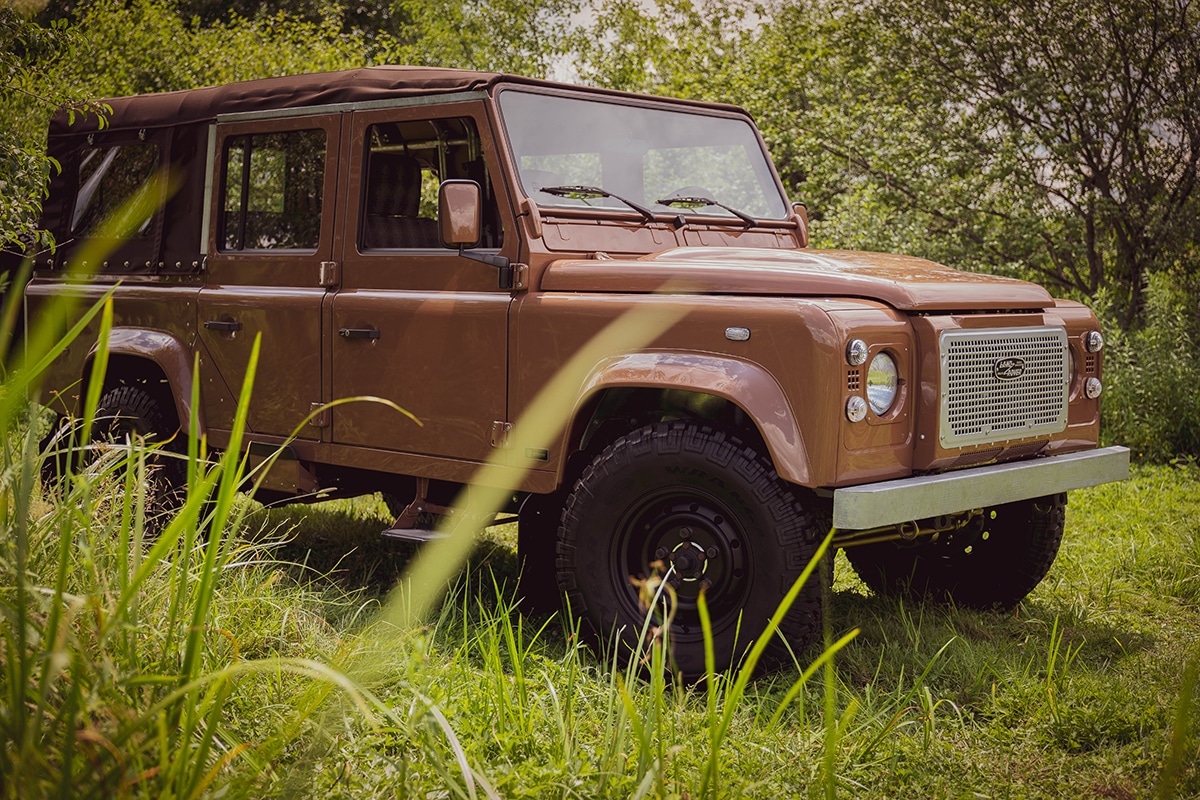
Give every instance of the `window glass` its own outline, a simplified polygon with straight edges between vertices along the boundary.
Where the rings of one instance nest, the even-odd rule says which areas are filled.
[[[359,243],[361,249],[441,248],[438,220],[438,193],[441,182],[448,179],[468,179],[480,184],[483,200],[481,238],[478,247],[499,248],[503,242],[497,203],[483,155],[482,144],[474,121],[468,117],[379,123],[367,129],[364,187]]]
[[[573,186],[595,187],[621,195],[664,215],[691,214],[734,217],[731,211],[696,200],[707,199],[763,219],[786,219],[790,211],[771,171],[769,161],[750,121],[686,108],[668,108],[594,98],[505,90],[499,96],[505,127],[526,195],[542,206],[588,206],[626,210],[619,200],[566,191]],[[561,186],[555,195],[540,190]]]
[[[323,193],[326,140],[323,129],[237,136],[227,144],[225,155],[222,243],[225,250],[292,249],[315,250],[319,242]]]
[[[82,151],[79,169],[79,188],[73,211],[71,229],[77,236],[93,236],[99,225],[110,218],[151,178],[158,166],[159,158],[158,147],[152,143],[136,143],[103,148],[91,148]],[[118,235],[124,238],[146,237],[151,229],[151,217],[134,220],[116,220]]]

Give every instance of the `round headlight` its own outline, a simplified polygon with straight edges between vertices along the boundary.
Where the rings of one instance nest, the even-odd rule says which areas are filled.
[[[1085,394],[1090,399],[1097,399],[1102,393],[1103,388],[1100,380],[1094,377],[1089,377],[1085,383]]]
[[[867,403],[860,395],[853,395],[848,398],[846,406],[846,415],[849,421],[857,423],[865,419],[867,411]]]
[[[849,365],[854,366],[859,366],[865,363],[868,355],[868,347],[865,341],[861,339],[853,339],[848,344],[846,350],[846,359]]]
[[[1088,352],[1093,353],[1099,352],[1103,348],[1104,342],[1103,335],[1098,331],[1090,331],[1085,335],[1084,340],[1085,346]]]
[[[898,390],[898,371],[895,360],[886,353],[879,353],[872,360],[867,372],[867,395],[871,408],[876,415],[882,416],[890,410],[897,396]]]

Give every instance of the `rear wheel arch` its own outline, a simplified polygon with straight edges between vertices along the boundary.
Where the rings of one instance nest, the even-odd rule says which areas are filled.
[[[190,434],[192,381],[192,365],[186,348],[174,337],[167,333],[125,328],[113,328],[108,343],[109,354],[104,379],[103,394],[123,385],[137,385],[152,397],[170,423],[183,435]],[[94,346],[88,355],[83,368],[83,386],[87,385],[94,370],[98,347]],[[198,434],[203,433],[203,420],[201,415]]]

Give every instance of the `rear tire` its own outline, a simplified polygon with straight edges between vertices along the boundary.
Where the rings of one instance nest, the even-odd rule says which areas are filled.
[[[988,508],[977,521],[960,531],[910,543],[891,541],[846,548],[846,556],[862,580],[877,594],[921,600],[928,599],[976,609],[1010,609],[1027,596],[1048,573],[1060,546],[1064,528],[1066,497],[1065,493]]]
[[[178,432],[168,421],[168,417],[156,399],[148,392],[136,385],[122,385],[106,392],[98,404],[93,435],[96,441],[118,443],[137,437],[144,439],[147,443],[162,445]],[[146,490],[146,515],[158,515],[175,511],[182,506],[186,498],[187,469],[184,460],[163,445],[147,457],[149,480]]]
[[[669,577],[677,598],[669,632],[672,662],[679,675],[688,681],[705,676],[704,641],[697,599],[703,586],[711,620],[716,668],[719,673],[739,661],[810,560],[825,533],[820,515],[800,505],[791,487],[778,476],[767,458],[731,434],[693,420],[651,424],[616,440],[592,461],[568,498],[559,532],[557,578],[586,637],[601,647],[615,640],[617,660],[624,663],[644,649],[639,640],[647,615],[637,586],[656,570]],[[779,629],[787,644],[774,637],[760,664],[767,668],[805,649],[821,629],[823,570],[817,570],[794,602]]]

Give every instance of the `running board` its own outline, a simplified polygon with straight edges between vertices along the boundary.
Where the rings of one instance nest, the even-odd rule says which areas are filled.
[[[446,538],[448,534],[431,529],[409,528],[394,528],[385,529],[381,535],[386,539],[401,541],[420,543]]]

